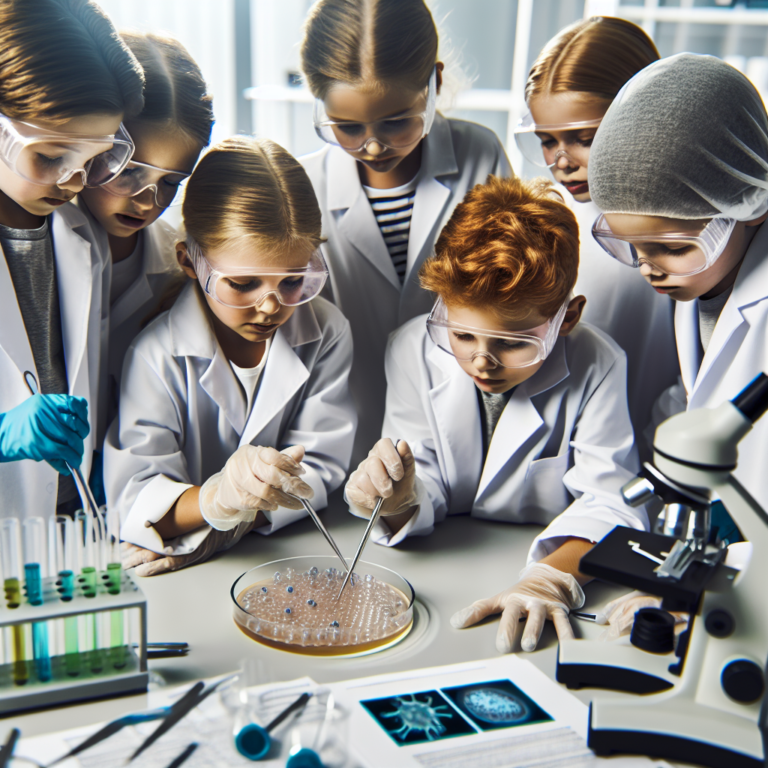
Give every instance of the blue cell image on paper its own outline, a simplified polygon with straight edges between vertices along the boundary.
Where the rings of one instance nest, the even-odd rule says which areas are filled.
[[[436,690],[363,701],[360,702],[387,734],[400,746],[433,741],[441,739],[477,733]]]
[[[440,691],[452,701],[457,708],[483,731],[534,724],[553,720],[553,718],[509,680],[500,680],[443,689]]]

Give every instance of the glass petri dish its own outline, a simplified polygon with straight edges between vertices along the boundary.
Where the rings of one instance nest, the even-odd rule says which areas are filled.
[[[376,564],[360,561],[340,600],[335,601],[346,572],[335,567],[340,563],[335,556],[298,556],[265,563],[242,574],[232,585],[233,616],[238,627],[251,639],[273,648],[308,655],[348,657],[378,652],[393,646],[405,638],[412,628],[415,593],[410,583],[396,572]]]

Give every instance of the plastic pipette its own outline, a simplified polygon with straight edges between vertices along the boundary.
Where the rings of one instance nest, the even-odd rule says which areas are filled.
[[[43,596],[42,581],[47,575],[47,565],[46,526],[43,517],[30,517],[25,520],[23,526],[24,560],[25,579],[28,602],[34,606],[43,605]],[[47,622],[32,622],[33,653],[38,679],[42,682],[48,682],[52,679],[48,626]]]
[[[66,516],[57,516],[51,519],[55,532],[55,539],[54,544],[56,564],[55,569],[58,575],[57,585],[61,600],[66,603],[74,598],[75,578],[75,572],[78,568],[75,529],[74,521]],[[78,616],[69,616],[64,619],[65,665],[67,675],[74,677],[79,675],[81,670],[81,660],[79,652]]]
[[[2,549],[2,556],[4,575],[4,584],[6,603],[9,609],[18,608],[22,603],[21,589],[20,526],[17,518],[7,518],[0,521],[0,545]],[[14,625],[12,629],[13,647],[13,676],[15,684],[22,685],[28,681],[28,673],[26,661],[26,634],[24,625]]]
[[[74,467],[65,462],[75,482],[77,489],[85,508],[89,509],[92,514],[98,515],[98,506],[93,496],[89,486],[85,481],[81,471],[78,467]],[[36,377],[31,371],[25,371],[23,375],[26,384],[31,394],[34,395],[39,393],[39,389]]]

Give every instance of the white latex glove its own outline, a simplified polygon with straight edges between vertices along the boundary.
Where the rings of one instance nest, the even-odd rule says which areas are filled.
[[[227,550],[236,544],[244,535],[252,530],[255,523],[255,517],[254,520],[243,522],[228,531],[220,531],[212,528],[207,536],[197,549],[187,555],[172,555],[162,554],[136,546],[127,542],[122,543],[122,563],[124,571],[132,567],[135,575],[147,577],[177,570],[195,564],[203,562],[208,559],[217,552]]]
[[[596,617],[597,623],[610,625],[598,638],[599,641],[613,641],[631,632],[636,612],[644,607],[661,608],[662,598],[639,591],[634,591],[610,601]],[[675,634],[683,631],[687,625],[689,613],[670,612],[675,619]]]
[[[223,470],[211,476],[201,487],[199,502],[201,513],[207,523],[217,530],[226,531],[243,522],[252,522],[259,511],[275,511],[280,506],[293,510],[301,509],[302,505],[295,497],[310,499],[314,493],[311,487],[297,476],[306,473],[300,462],[304,455],[304,447],[293,446],[281,452],[269,447],[246,445],[240,447],[227,461]]]
[[[559,640],[573,639],[574,635],[568,616],[569,611],[581,608],[585,601],[584,593],[574,577],[543,563],[534,563],[520,572],[520,581],[512,587],[492,597],[477,601],[470,606],[459,611],[450,618],[451,625],[456,628],[468,627],[493,614],[502,613],[496,640],[496,648],[501,653],[510,653],[520,632],[520,618],[527,616],[521,642],[522,651],[531,652],[537,647],[546,619],[553,621]]]
[[[345,494],[348,501],[360,507],[372,510],[379,496],[385,499],[380,512],[383,516],[401,513],[406,511],[417,504],[415,457],[405,441],[400,440],[396,447],[388,437],[378,441],[368,455],[350,476],[345,488]]]

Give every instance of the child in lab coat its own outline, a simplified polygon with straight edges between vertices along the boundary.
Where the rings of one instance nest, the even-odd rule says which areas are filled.
[[[123,540],[133,543],[124,566],[138,565],[139,575],[152,575],[202,561],[217,551],[228,548],[252,528],[266,535],[305,515],[297,496],[312,500],[315,508],[325,507],[328,494],[341,484],[346,474],[354,435],[355,415],[346,386],[353,353],[350,326],[338,309],[318,296],[328,274],[317,248],[321,241],[321,216],[311,184],[300,164],[274,142],[240,137],[223,141],[207,152],[189,179],[182,208],[186,232],[175,253],[189,280],[171,309],[154,320],[131,344],[124,362],[118,419],[110,427],[105,447],[105,479],[109,504],[121,513]]]
[[[454,626],[468,626],[488,614],[504,611],[496,642],[501,653],[512,649],[520,615],[529,614],[522,644],[524,651],[536,647],[546,616],[554,621],[560,638],[573,636],[566,613],[584,602],[577,575],[580,556],[616,525],[647,529],[646,512],[624,505],[619,490],[639,469],[626,401],[626,356],[607,335],[579,321],[586,299],[572,294],[578,271],[579,242],[577,221],[546,180],[491,179],[471,190],[455,211],[437,241],[435,254],[421,269],[422,284],[439,296],[430,315],[414,319],[392,334],[386,360],[388,390],[384,436],[348,480],[346,494],[352,513],[368,517],[377,497],[386,499],[373,535],[379,544],[395,545],[409,535],[426,535],[447,515],[469,513],[478,518],[549,526],[534,540],[527,567],[516,587],[455,616]],[[390,438],[402,438],[396,448]]]
[[[594,237],[617,264],[637,267],[649,290],[672,298],[675,305],[675,330],[682,385],[672,388],[659,399],[657,421],[686,408],[714,407],[733,397],[759,373],[768,370],[766,333],[768,314],[768,180],[768,119],[761,97],[746,77],[717,58],[681,53],[650,66],[632,78],[606,114],[593,144],[588,177],[594,200],[605,214],[594,224]],[[768,508],[768,485],[764,476],[768,460],[768,421],[762,418],[740,444],[736,477],[763,508]],[[722,535],[733,523],[718,504],[712,516]]]
[[[158,217],[172,204],[180,204],[183,186],[203,148],[209,144],[213,118],[211,100],[199,68],[183,46],[175,39],[150,33],[124,32],[120,35],[141,64],[145,75],[144,106],[141,114],[124,123],[136,146],[131,161],[116,179],[101,187],[84,189],[77,200],[94,225],[107,233],[111,255],[110,334],[107,386],[111,417],[115,415],[123,360],[128,347],[170,286],[184,278],[174,256],[176,231]]]
[[[526,86],[526,100],[530,113],[523,118],[515,134],[518,145],[525,158],[541,168],[549,167],[565,200],[576,216],[580,229],[580,269],[575,291],[587,297],[584,319],[612,337],[627,354],[629,408],[641,458],[649,452],[643,433],[650,421],[653,404],[661,393],[676,381],[678,373],[675,357],[672,302],[667,298],[646,290],[616,263],[606,262],[602,251],[591,236],[591,228],[600,211],[591,198],[587,174],[591,143],[602,118],[610,104],[627,80],[660,57],[653,42],[640,27],[624,19],[598,16],[577,22],[563,30],[546,45],[531,68]]]
[[[443,64],[438,57],[438,32],[424,0],[319,0],[308,13],[301,50],[302,70],[315,100],[314,120],[317,133],[327,144],[322,150],[301,159],[312,181],[323,215],[324,251],[331,275],[325,291],[350,320],[355,342],[355,358],[349,382],[360,420],[354,455],[357,462],[381,433],[385,396],[384,354],[389,333],[406,321],[429,310],[434,300],[419,284],[418,270],[432,250],[439,232],[465,193],[491,173],[507,177],[512,173],[503,147],[494,132],[470,122],[445,118],[436,111],[436,99],[443,81]]]
[[[143,81],[140,67],[99,8],[86,0],[3,0],[0,6],[0,312],[0,485],[3,495],[2,514],[16,516],[72,513],[81,504],[66,462],[89,478],[94,448],[99,448],[105,426],[100,412],[104,403],[99,394],[101,360],[106,351],[108,304],[103,296],[108,286],[106,243],[91,227],[85,216],[69,201],[87,185],[100,185],[115,177],[128,161],[134,148],[120,121],[141,110]],[[23,375],[27,370],[34,375],[39,394],[31,396]]]

